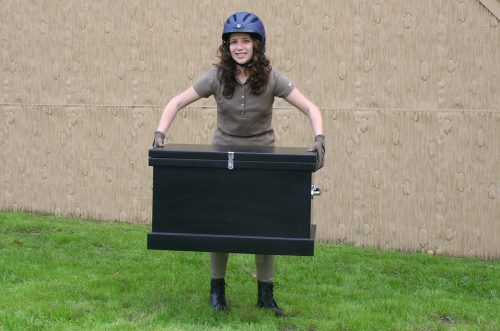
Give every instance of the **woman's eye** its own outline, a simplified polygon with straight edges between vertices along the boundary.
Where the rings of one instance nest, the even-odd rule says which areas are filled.
[[[251,40],[249,39],[244,39],[239,42],[242,44],[247,44],[251,43]],[[231,45],[238,44],[239,41],[237,40],[230,40],[229,42]]]

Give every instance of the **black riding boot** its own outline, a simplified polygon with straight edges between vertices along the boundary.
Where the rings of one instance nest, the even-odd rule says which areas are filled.
[[[225,282],[224,278],[219,278],[221,279],[211,279],[210,298],[210,303],[212,307],[216,310],[220,311],[224,311],[226,310],[225,287]]]
[[[258,281],[258,298],[257,307],[271,309],[275,315],[275,316],[280,317],[285,316],[285,314],[278,306],[276,302],[273,297],[273,282],[270,283]]]

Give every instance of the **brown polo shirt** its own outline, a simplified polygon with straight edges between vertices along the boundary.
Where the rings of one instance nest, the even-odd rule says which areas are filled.
[[[261,95],[254,95],[251,91],[249,84],[237,84],[232,99],[227,99],[222,95],[223,87],[217,76],[217,69],[215,67],[199,79],[193,86],[194,90],[202,97],[206,98],[213,95],[217,104],[217,128],[213,138],[213,143],[219,145],[251,145],[274,146],[274,132],[272,128],[272,109],[275,96],[285,98],[291,93],[294,88],[294,84],[285,76],[276,70],[272,69],[266,89]]]

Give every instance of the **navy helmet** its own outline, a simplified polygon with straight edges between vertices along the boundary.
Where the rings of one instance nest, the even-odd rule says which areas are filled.
[[[265,31],[263,23],[258,16],[252,13],[248,12],[238,12],[228,17],[228,18],[224,25],[222,36],[222,40],[227,40],[229,34],[238,32],[251,33],[257,35],[265,46],[265,39],[266,41]]]

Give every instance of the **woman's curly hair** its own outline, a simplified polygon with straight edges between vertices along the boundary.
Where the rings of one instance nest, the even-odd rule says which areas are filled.
[[[263,93],[266,88],[270,72],[272,68],[270,62],[264,54],[265,47],[260,38],[250,33],[254,45],[252,63],[247,69],[249,73],[248,83],[254,95],[259,95]],[[227,38],[219,47],[219,56],[220,62],[216,66],[218,69],[220,83],[223,85],[223,96],[228,99],[232,98],[237,83],[236,74],[236,62],[232,59],[229,48],[229,42]]]

